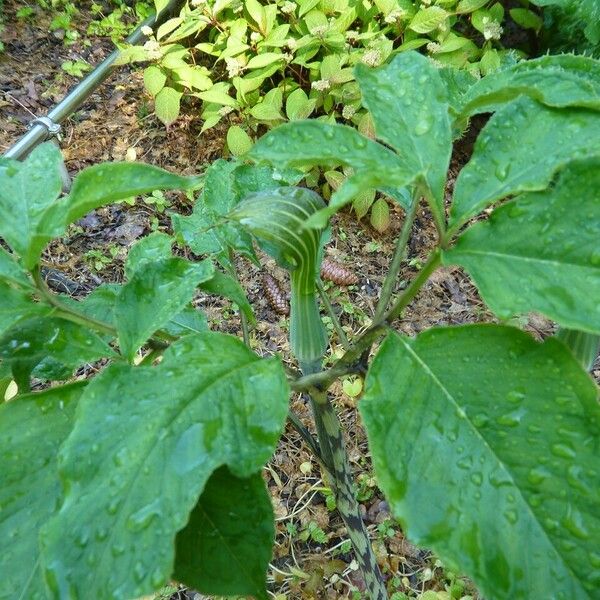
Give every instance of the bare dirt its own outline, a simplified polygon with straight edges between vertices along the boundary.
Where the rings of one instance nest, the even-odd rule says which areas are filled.
[[[350,585],[362,586],[344,542],[344,528],[337,514],[326,510],[324,484],[317,465],[294,430],[289,429],[283,437],[279,448],[265,472],[277,519],[277,535],[269,581],[272,591],[282,598],[350,598]],[[122,160],[133,152],[138,159],[180,173],[198,173],[224,152],[224,126],[199,135],[201,124],[194,105],[187,106],[181,119],[167,131],[153,115],[151,102],[143,90],[141,70],[120,67],[63,126],[61,146],[71,176],[87,166],[108,160]],[[62,61],[83,58],[95,65],[113,49],[110,40],[92,38],[89,48],[80,43],[65,47],[59,36],[49,33],[47,19],[41,14],[32,22],[13,19],[18,2],[5,2],[6,27],[2,36],[6,51],[0,55],[0,154],[24,134],[32,117],[44,115],[77,81],[60,69]],[[132,206],[121,204],[99,210],[83,218],[68,237],[53,243],[44,256],[50,286],[79,298],[103,282],[120,281],[128,248],[137,239],[157,228],[169,232],[170,223],[168,215],[139,200]],[[360,400],[344,393],[341,383],[331,389],[345,429],[352,467],[360,489],[361,506],[381,564],[389,578],[395,578],[396,589],[412,599],[427,590],[445,591],[450,583],[446,572],[428,551],[413,547],[390,517],[388,507],[373,479],[366,440],[355,406]],[[349,287],[330,286],[331,299],[342,323],[352,337],[368,327],[402,222],[402,210],[393,208],[391,228],[381,235],[346,211],[334,219],[332,240],[326,250],[327,256],[352,269],[360,283]],[[397,328],[410,336],[431,326],[492,320],[467,276],[458,269],[439,269],[407,310]],[[287,319],[276,313],[266,300],[260,270],[243,260],[237,264],[243,284],[259,319],[251,334],[253,347],[260,353],[288,352]],[[415,274],[435,242],[435,230],[425,209],[417,217],[407,259],[396,286],[400,290]],[[207,313],[211,327],[240,335],[239,317],[229,304],[217,298],[200,296],[196,303]],[[551,333],[552,323],[532,314],[522,325],[540,337]],[[470,140],[459,147],[453,160],[452,175],[468,160]],[[170,210],[188,213],[193,204],[182,195],[172,194]],[[294,397],[291,405],[310,428],[309,409],[302,398]],[[285,273],[263,256],[263,267],[286,287]],[[301,539],[313,522],[324,532],[325,540]],[[196,598],[192,591],[179,590],[172,598]],[[78,21],[83,29],[89,16],[84,9]],[[96,263],[98,253],[108,258],[106,264]],[[477,594],[466,581],[464,593]],[[340,349],[334,339],[333,354]]]

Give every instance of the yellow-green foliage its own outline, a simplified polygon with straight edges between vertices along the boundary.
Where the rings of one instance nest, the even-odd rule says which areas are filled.
[[[146,88],[155,98],[157,115],[167,124],[176,118],[179,110],[173,110],[173,100],[181,98],[169,89],[202,99],[203,130],[210,128],[226,116],[234,122],[245,122],[247,128],[255,130],[261,124],[270,127],[284,121],[315,116],[352,123],[368,130],[367,116],[360,102],[360,93],[353,75],[353,66],[360,62],[373,66],[381,65],[392,53],[421,48],[441,64],[464,68],[476,75],[488,73],[501,65],[508,52],[501,48],[500,40],[506,15],[501,3],[487,0],[310,0],[269,2],[256,0],[189,0],[178,16],[167,21],[143,46],[126,50],[125,57],[131,60],[152,60],[153,64],[145,73]]]

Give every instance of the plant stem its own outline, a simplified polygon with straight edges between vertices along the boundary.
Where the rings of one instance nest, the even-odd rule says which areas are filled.
[[[439,265],[441,258],[440,252],[437,248],[431,254],[417,276],[402,293],[390,309],[383,316],[379,321],[374,321],[370,328],[352,343],[349,350],[330,368],[320,372],[314,371],[305,373],[303,377],[291,382],[292,389],[299,391],[325,390],[339,377],[346,374],[363,372],[367,369],[360,361],[361,357],[371,346],[376,340],[383,336],[392,322],[398,317],[404,309],[413,299],[432,273]]]
[[[325,470],[329,472],[329,467],[325,462],[323,458],[317,441],[309,431],[302,423],[297,415],[290,409],[288,412],[288,419],[294,428],[300,435],[303,439],[319,463]]]
[[[398,318],[404,309],[409,304],[429,278],[433,271],[439,266],[441,259],[441,255],[440,250],[436,248],[429,256],[426,262],[419,272],[416,278],[411,281],[409,285],[399,297],[390,310],[384,315],[384,321],[389,323]]]
[[[356,498],[352,475],[343,438],[339,420],[331,403],[325,392],[314,392],[310,397],[314,417],[317,428],[321,450],[324,458],[329,465],[329,471],[332,476],[330,481],[338,510],[343,520],[354,549],[361,573],[364,579],[368,594],[371,600],[384,600],[388,597],[385,586]]]
[[[238,304],[238,309],[240,316],[240,320],[242,331],[243,340],[245,344],[248,348],[251,348],[250,341],[248,321],[246,316],[241,307]],[[239,283],[240,283],[238,272],[234,260],[234,253],[230,248],[229,253],[229,258],[231,266],[229,270],[232,277]]]
[[[351,347],[347,337],[335,312],[326,291],[320,278],[317,278],[316,283],[320,298],[328,313],[332,321],[332,323],[337,334],[340,342],[345,351]]]
[[[350,467],[339,420],[326,392],[314,389],[308,394],[317,431],[319,448],[336,502],[337,509],[346,527],[348,535],[352,543],[370,600],[385,600],[388,596],[357,501]],[[320,360],[307,363],[301,363],[302,372],[308,375],[320,372]]]
[[[406,250],[413,224],[419,204],[420,195],[417,187],[413,194],[411,206],[405,213],[405,218],[401,233],[397,240],[390,268],[385,278],[382,288],[381,294],[375,312],[374,321],[379,322],[382,318],[390,302],[402,263],[406,254]]]

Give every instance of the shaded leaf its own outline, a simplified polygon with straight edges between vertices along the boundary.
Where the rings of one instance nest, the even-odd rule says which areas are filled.
[[[211,262],[192,263],[183,259],[174,257],[151,263],[146,262],[141,265],[120,291],[115,304],[115,319],[122,353],[131,361],[140,346],[156,331],[182,310],[192,300],[196,287],[213,276],[214,268]]]
[[[266,599],[266,571],[271,558],[274,535],[273,509],[261,475],[257,474],[243,480],[232,475],[224,466],[214,472],[206,484],[205,488],[184,529],[177,534],[174,577],[188,586],[210,595],[226,595],[251,594],[257,598]]]
[[[445,87],[437,69],[429,59],[415,52],[408,52],[396,56],[389,64],[377,69],[372,69],[360,64],[356,66],[356,78],[360,85],[364,104],[374,120],[377,136],[395,149],[412,171],[422,173],[434,197],[431,208],[439,225],[444,223],[444,187],[452,149],[452,135]]]
[[[62,188],[61,170],[62,158],[60,151],[53,142],[38,145],[23,162],[11,159],[0,159],[0,212],[3,216],[0,220],[0,235],[23,260],[26,268],[31,268],[36,264],[41,248],[45,243],[38,242],[36,238],[43,237],[46,241],[53,236],[54,231],[43,223],[45,214],[58,198]]]
[[[275,449],[287,415],[288,387],[280,360],[259,358],[234,337],[209,332],[182,338],[166,351],[163,360],[157,367],[136,367],[115,363],[91,381],[80,401],[76,426],[60,452],[59,469],[66,486],[65,500],[59,514],[48,522],[41,536],[46,577],[52,593],[97,598],[134,598],[154,591],[172,576],[175,534],[185,526],[210,476],[220,465],[227,465],[235,477],[248,477],[258,472]],[[226,572],[224,584],[231,575]]]
[[[360,408],[366,427],[376,475],[395,516],[400,519],[404,532],[414,543],[432,548],[441,559],[473,578],[483,595],[501,600],[519,598],[594,598],[598,582],[597,540],[600,535],[600,521],[595,498],[600,485],[598,463],[600,420],[598,389],[565,347],[551,337],[543,345],[517,329],[493,325],[477,325],[464,327],[432,329],[411,340],[393,333],[388,336],[371,367]]]
[[[172,257],[171,249],[174,242],[173,238],[166,234],[156,231],[144,237],[133,245],[129,251],[125,265],[125,273],[128,279],[132,277],[136,270],[141,267],[144,263],[154,262]]]
[[[574,163],[563,171],[555,187],[545,191],[523,195],[495,210],[488,221],[475,223],[458,239],[454,248],[444,252],[443,259],[446,264],[460,264],[470,273],[487,305],[500,317],[507,318],[515,314],[538,311],[566,327],[594,333],[600,333],[600,198],[600,160]]]
[[[455,230],[471,216],[476,214],[488,205],[509,195],[525,191],[535,191],[545,189],[556,172],[574,159],[600,155],[600,114],[589,110],[573,108],[568,111],[546,107],[528,98],[520,98],[494,114],[480,133],[471,159],[461,172],[456,182],[450,216],[451,227]]]
[[[22,395],[9,402],[0,402],[0,471],[3,475],[0,490],[0,538],[3,542],[3,549],[0,555],[0,600],[11,600],[18,597],[34,600],[46,600],[47,596],[40,565],[39,529],[55,512],[61,500],[62,490],[57,471],[57,455],[60,446],[70,433],[77,401],[85,386],[79,383],[34,394]]]

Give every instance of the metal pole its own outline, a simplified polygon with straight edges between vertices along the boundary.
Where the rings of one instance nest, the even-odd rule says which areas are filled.
[[[70,91],[66,97],[45,116],[33,120],[32,125],[28,132],[5,153],[3,157],[22,160],[40,143],[58,134],[61,128],[60,124],[76,110],[112,72],[116,60],[120,54],[120,50],[114,51],[75,87]],[[125,41],[130,44],[135,44],[144,39],[142,27],[149,26],[155,29],[173,15],[183,4],[183,0],[172,0],[169,4],[158,16],[152,15],[142,22]]]

